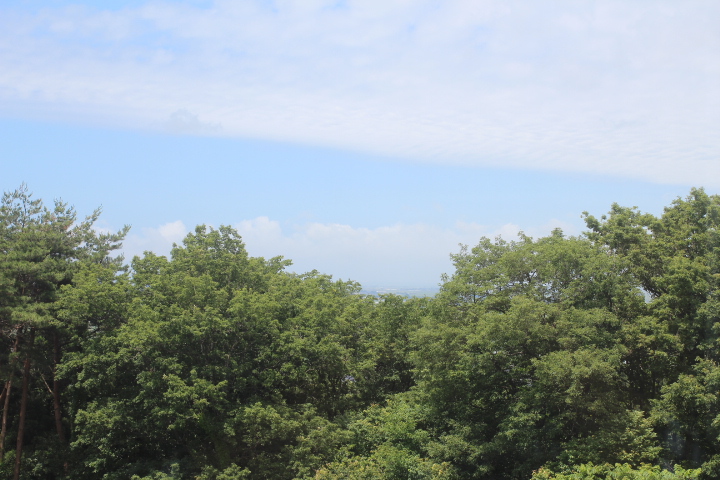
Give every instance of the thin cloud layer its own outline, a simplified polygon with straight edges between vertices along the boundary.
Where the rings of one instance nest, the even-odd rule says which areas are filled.
[[[530,2],[470,1],[426,2],[220,1],[210,2],[148,2],[138,7],[110,10],[78,6],[52,7],[31,12],[0,7],[0,107],[5,115],[86,122],[187,134],[269,139],[352,149],[426,162],[599,173],[666,183],[720,185],[720,32],[720,5],[713,2]]]

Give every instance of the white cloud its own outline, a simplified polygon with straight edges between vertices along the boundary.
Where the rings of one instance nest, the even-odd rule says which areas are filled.
[[[521,230],[535,238],[547,235],[555,228],[561,228],[569,235],[579,234],[574,226],[558,220],[551,220],[542,225],[522,227],[513,224],[486,226],[475,223],[458,222],[451,228],[442,228],[425,224],[399,224],[374,228],[364,228],[341,224],[308,223],[284,229],[278,221],[263,217],[238,222],[235,227],[242,237],[250,256],[274,257],[280,255],[294,262],[289,271],[300,272],[315,270],[340,278],[360,281],[364,286],[430,288],[438,285],[442,273],[453,273],[449,254],[458,252],[461,244],[475,246],[481,237],[514,239]],[[142,228],[139,233],[131,232],[123,243],[122,253],[128,263],[135,255],[142,256],[145,251],[168,256],[173,244],[180,244],[189,232],[183,222],[178,220],[155,228]]]
[[[451,273],[452,269],[449,254],[458,252],[460,244],[475,245],[482,236],[493,238],[500,236],[506,239],[514,239],[521,228],[516,225],[509,224],[495,227],[459,222],[452,228],[446,229],[424,224],[400,224],[375,228],[363,228],[340,224],[307,223],[286,231],[278,222],[265,217],[239,222],[236,227],[243,238],[251,255],[269,257],[280,255],[293,260],[293,271],[302,272],[315,269],[332,275],[336,278],[353,279],[370,286],[431,287],[439,284],[441,273]],[[563,228],[567,234],[576,234],[574,226],[552,219],[548,224],[526,228],[525,233],[532,236],[548,235],[555,227]]]
[[[135,256],[142,256],[144,252],[150,251],[160,255],[168,256],[172,248],[173,244],[180,244],[189,231],[181,220],[176,221],[164,224],[156,228],[142,228],[138,234],[132,230],[123,242],[122,254],[128,262]]]
[[[241,2],[218,0],[203,8],[180,2],[148,2],[142,7],[108,11],[77,7],[49,8],[32,15],[0,9],[0,108],[10,115],[62,118],[134,127],[169,129],[177,133],[265,138],[362,150],[430,162],[604,173],[659,182],[720,186],[720,30],[720,4],[709,2],[540,2],[461,0],[444,2],[370,1],[341,3],[322,1]]]

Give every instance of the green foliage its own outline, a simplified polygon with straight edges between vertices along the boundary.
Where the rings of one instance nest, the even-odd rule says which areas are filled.
[[[608,464],[596,465],[589,463],[576,466],[563,473],[556,473],[543,467],[533,474],[531,480],[694,480],[699,478],[700,469],[686,470],[677,464],[672,470],[664,470],[659,467],[645,464],[638,467],[634,467],[628,464]]]
[[[653,463],[657,460],[661,450],[652,420],[645,417],[644,411],[628,410],[610,417],[605,425],[594,433],[586,437],[576,437],[564,444],[563,451],[558,457],[559,462],[549,462],[553,464],[560,464],[571,465],[577,463],[577,459],[581,459],[599,464],[608,459],[614,459],[634,466]]]
[[[630,271],[645,291],[652,295],[651,310],[654,316],[667,323],[671,333],[678,335],[684,345],[683,360],[688,364],[692,363],[703,348],[709,346],[718,335],[712,331],[717,318],[707,318],[707,302],[715,298],[720,267],[718,256],[720,245],[718,234],[720,223],[720,196],[708,196],[702,189],[692,189],[687,199],[678,199],[658,218],[638,212],[636,208],[630,209],[614,205],[609,215],[598,220],[586,214],[586,222],[591,231],[588,236],[591,240],[608,248],[617,256],[628,260]]]
[[[4,194],[0,204],[0,342],[4,352],[0,360],[0,379],[3,384],[2,396],[3,426],[0,435],[0,464],[8,461],[4,456],[9,438],[15,437],[16,447],[14,454],[18,462],[12,477],[41,478],[64,463],[60,458],[67,450],[65,435],[66,422],[63,416],[63,385],[56,374],[64,352],[78,348],[91,329],[82,319],[59,314],[59,305],[65,289],[75,281],[75,276],[88,269],[108,271],[113,275],[121,269],[122,258],[110,259],[109,254],[119,247],[128,227],[115,234],[99,234],[92,228],[99,215],[99,210],[79,222],[75,211],[59,200],[55,201],[53,208],[48,208],[38,199],[34,199],[24,184],[16,190]],[[48,440],[54,428],[57,441]]]
[[[428,457],[426,448],[431,438],[430,433],[422,428],[427,414],[422,404],[412,392],[392,397],[385,406],[373,405],[359,414],[348,424],[347,429],[351,433],[350,446],[338,460],[327,464],[317,471],[315,479],[338,479],[342,478],[361,479],[452,479],[456,477],[454,468],[448,462],[436,462]]]
[[[76,478],[96,478],[105,471],[124,472],[154,468],[163,463],[177,461],[184,475],[200,472],[205,464],[224,470],[234,463],[262,477],[290,478],[326,461],[344,437],[329,419],[360,401],[358,380],[363,359],[357,342],[366,326],[362,315],[373,303],[355,294],[358,288],[354,283],[338,282],[314,272],[301,276],[282,273],[283,261],[249,258],[236,232],[224,227],[217,231],[200,227],[175,249],[170,260],[152,255],[134,259],[127,318],[118,328],[89,340],[84,351],[66,360],[65,369],[78,372],[73,388],[77,396],[89,399],[76,413],[74,452],[83,459]]]
[[[381,479],[394,480],[406,479],[411,480],[449,480],[455,478],[451,466],[446,463],[439,464],[413,454],[405,450],[383,444],[368,457],[352,457],[325,466],[317,471],[315,480],[338,480],[342,479],[361,480]]]
[[[720,477],[720,241],[720,198],[695,189],[668,207],[660,218],[616,205],[600,219],[586,214],[587,234],[568,238],[559,230],[539,240],[521,234],[516,241],[484,239],[452,256],[455,268],[435,298],[411,299],[393,295],[364,296],[355,282],[336,281],[315,271],[297,275],[283,271],[290,261],[251,257],[235,229],[198,226],[167,258],[148,253],[127,265],[109,257],[127,230],[104,236],[91,228],[99,212],[82,221],[61,201],[51,210],[22,189],[4,195],[0,208],[0,381],[0,406],[7,423],[0,435],[0,476],[11,477],[18,446],[23,444],[21,478],[172,480],[303,479],[687,479]]]
[[[664,387],[660,398],[655,401],[654,415],[667,438],[666,447],[671,458],[681,459],[694,466],[701,466],[706,478],[716,478],[720,473],[720,419],[720,368],[717,363],[711,360],[700,360],[694,367],[691,374],[681,374],[677,381]]]
[[[381,295],[370,309],[366,307],[362,314],[366,317],[357,346],[360,360],[358,375],[354,378],[360,391],[364,403],[381,402],[391,395],[409,390],[415,383],[413,375],[413,366],[410,357],[414,347],[411,338],[413,334],[419,327],[430,306],[430,299],[409,299],[396,295]]]
[[[452,277],[447,277],[439,297],[458,308],[459,312],[472,311],[475,306],[484,311],[505,311],[510,305],[510,299],[517,296],[523,296],[547,303],[561,303],[581,308],[593,308],[604,307],[622,316],[634,315],[644,307],[637,281],[627,274],[627,262],[617,257],[608,256],[603,249],[583,238],[565,238],[560,230],[555,230],[552,235],[535,241],[521,233],[519,242],[507,242],[499,238],[494,242],[486,238],[481,239],[479,244],[469,251],[464,246],[459,254],[451,256],[456,269]]]

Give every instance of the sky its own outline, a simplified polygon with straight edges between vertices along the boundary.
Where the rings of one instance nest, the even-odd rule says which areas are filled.
[[[0,5],[0,189],[10,192],[25,182],[37,198],[66,200],[83,215],[102,205],[98,228],[112,230],[131,224],[123,252],[128,259],[147,250],[165,254],[198,224],[233,226],[241,233],[250,255],[293,259],[293,272],[316,270],[373,287],[437,287],[442,273],[453,273],[449,255],[485,236],[512,239],[519,230],[537,238],[560,226],[569,236],[583,233],[582,211],[601,216],[615,202],[658,215],[676,198],[686,196],[693,186],[720,193],[720,3],[711,1],[434,1],[210,0],[165,1],[5,0]]]

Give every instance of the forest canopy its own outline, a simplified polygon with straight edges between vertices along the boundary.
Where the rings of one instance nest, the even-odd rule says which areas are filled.
[[[199,226],[165,257],[148,252],[129,261],[115,255],[129,229],[106,235],[93,228],[100,211],[82,219],[64,202],[45,205],[24,187],[4,194],[0,206],[0,404],[0,477],[17,479],[198,480],[277,479],[720,479],[720,197],[695,188],[656,216],[615,204],[600,218],[584,212],[587,232],[573,238],[558,230],[538,240],[521,234],[514,240],[484,238],[451,256],[455,272],[443,277],[440,292],[433,298],[360,294],[360,285],[314,271],[299,274],[286,271],[288,259],[251,257],[236,229]]]

